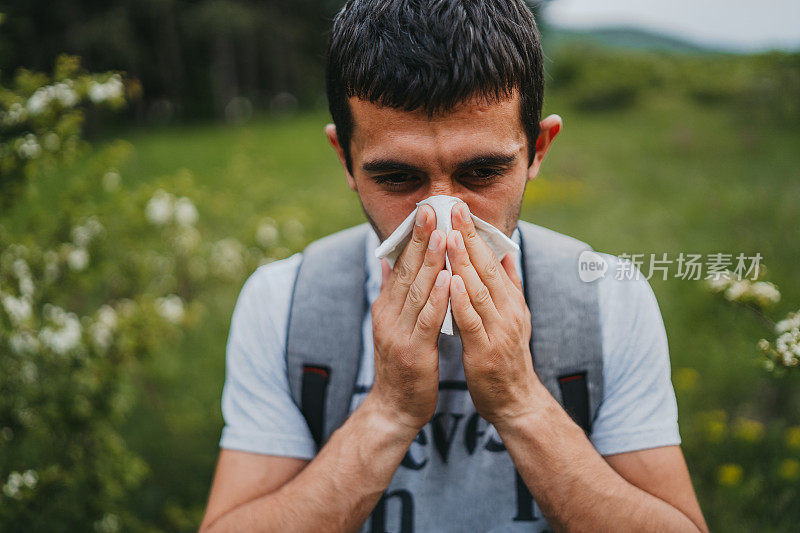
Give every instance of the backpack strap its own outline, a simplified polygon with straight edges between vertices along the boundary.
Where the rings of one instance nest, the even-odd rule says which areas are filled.
[[[293,287],[286,340],[286,361],[291,395],[304,415],[319,450],[336,429],[343,424],[347,417],[361,359],[363,318],[368,306],[365,287],[366,279],[366,239],[369,226],[366,222],[337,232],[312,242],[305,248]]]
[[[306,420],[319,449],[347,417],[361,359],[363,318],[368,309],[365,289],[366,275],[366,238],[369,227],[366,222],[313,241],[305,248],[293,290],[287,337],[287,369],[291,394]],[[582,250],[592,250],[589,245],[573,238],[519,219],[521,262],[526,301],[532,313],[531,350],[535,372],[546,388],[588,435],[603,396],[603,369],[597,282],[581,282],[578,275],[578,256]]]
[[[587,434],[591,434],[591,426],[603,397],[603,365],[597,282],[584,282],[579,279],[578,258],[582,251],[592,249],[588,244],[573,238],[519,219],[521,259],[526,299],[532,315],[531,350],[535,372],[546,388]]]

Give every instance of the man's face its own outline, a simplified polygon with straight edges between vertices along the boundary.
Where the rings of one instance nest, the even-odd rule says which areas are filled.
[[[348,99],[355,125],[350,147],[354,174],[346,176],[350,187],[358,193],[367,218],[382,241],[392,233],[423,198],[439,194],[454,196],[466,202],[472,213],[511,236],[518,220],[521,203],[527,181],[535,176],[540,158],[529,169],[527,139],[520,120],[520,97],[515,90],[513,97],[494,103],[475,98],[460,104],[448,113],[429,119],[423,110],[409,112],[377,105],[354,97]],[[335,136],[331,140],[343,160],[343,155],[336,143]]]

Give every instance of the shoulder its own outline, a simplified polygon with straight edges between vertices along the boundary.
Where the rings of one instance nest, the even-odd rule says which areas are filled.
[[[527,243],[530,243],[535,249],[555,254],[559,257],[569,256],[573,256],[583,250],[590,249],[589,244],[569,235],[529,222],[520,219],[517,224],[521,234]]]
[[[289,257],[271,262],[260,266],[247,278],[239,294],[233,318],[234,326],[257,329],[259,333],[269,338],[283,339],[286,326],[294,282],[303,256],[302,252],[297,252]]]
[[[669,353],[664,323],[655,294],[648,280],[635,264],[628,259],[601,252],[596,252],[608,265],[605,275],[598,280],[598,296],[605,377],[612,391],[619,380],[629,379],[634,372],[654,372],[656,368],[669,371]]]
[[[296,275],[303,256],[303,252],[298,252],[286,258],[270,262],[262,265],[252,272],[246,281],[244,286],[253,291],[263,290],[275,285],[280,286],[287,280],[292,281]]]
[[[648,280],[636,265],[628,259],[603,252],[594,252],[605,264],[605,271],[598,281],[598,298],[600,306],[601,316],[604,326],[620,325],[621,322],[633,322],[639,320],[650,326],[663,326],[655,294]],[[657,324],[652,322],[657,318]]]
[[[344,228],[319,238],[309,243],[305,250],[306,255],[323,252],[324,253],[352,246],[362,246],[366,237],[370,227],[368,222],[364,222],[357,225]]]

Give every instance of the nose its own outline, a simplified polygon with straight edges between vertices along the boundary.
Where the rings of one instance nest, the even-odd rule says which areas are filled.
[[[429,192],[429,196],[440,195],[457,196],[453,182],[447,175],[439,178],[432,178],[430,183]]]

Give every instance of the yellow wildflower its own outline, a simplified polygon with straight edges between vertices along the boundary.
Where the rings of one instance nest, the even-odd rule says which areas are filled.
[[[800,461],[793,459],[785,459],[780,465],[778,472],[780,477],[790,481],[796,479],[800,476]]]
[[[740,465],[733,463],[726,463],[719,466],[717,470],[717,480],[720,485],[729,486],[739,485],[743,477],[743,470]]]
[[[787,447],[791,449],[800,449],[800,426],[792,426],[786,429],[785,436],[785,442]]]
[[[748,442],[756,442],[760,440],[764,433],[764,425],[760,421],[739,417],[734,424],[734,434],[741,440]]]
[[[688,367],[678,368],[675,374],[675,385],[679,390],[688,391],[694,390],[699,379],[699,373],[694,368]]]

